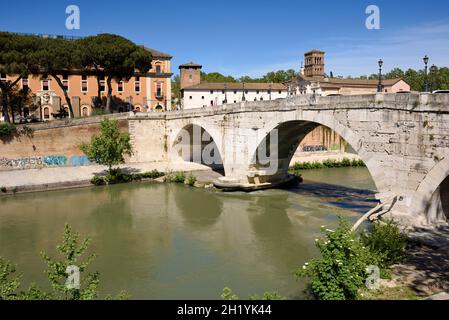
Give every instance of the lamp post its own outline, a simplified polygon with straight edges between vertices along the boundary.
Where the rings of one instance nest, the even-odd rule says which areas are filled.
[[[243,90],[242,101],[245,102],[246,101],[245,92],[245,84],[243,81],[242,85],[243,83]]]
[[[431,92],[435,91],[433,90],[438,90],[436,86],[436,78],[437,68],[435,64],[430,67],[430,72],[432,76]]]
[[[379,68],[379,77],[378,90],[379,94],[381,92],[383,92],[382,77],[382,71],[383,61],[381,58],[378,62]]]
[[[426,55],[423,59],[423,60],[425,64],[425,69],[424,71],[425,75],[424,84],[424,88],[425,92],[427,92],[429,91],[428,74],[428,67],[429,57]]]
[[[225,95],[224,104],[227,104],[227,83],[225,83],[224,86],[224,93]]]
[[[271,102],[272,98],[272,93],[271,95],[272,87],[272,83],[270,83],[269,86],[269,99]]]

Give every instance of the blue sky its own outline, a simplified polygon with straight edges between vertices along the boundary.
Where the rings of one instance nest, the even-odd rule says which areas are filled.
[[[437,0],[418,1],[414,0],[324,0],[320,1],[284,0],[269,1],[261,0],[189,0],[166,0],[162,1],[144,0],[108,1],[62,0],[42,1],[8,1],[7,10],[0,11],[0,30],[5,31],[59,34],[82,36],[100,33],[117,33],[134,41],[173,55],[173,71],[177,72],[178,64],[193,61],[202,64],[207,72],[217,71],[239,77],[243,75],[258,76],[270,71],[291,68],[298,70],[305,51],[315,48],[326,51],[326,71],[339,75],[357,75],[375,73],[378,59],[383,57],[386,70],[398,66],[402,68],[422,68],[422,57],[426,54],[431,57],[431,64],[449,66],[449,1]],[[65,27],[65,8],[71,4],[79,5],[81,13],[81,29],[68,31]],[[365,25],[367,5],[376,5],[380,8],[381,30],[366,30]]]

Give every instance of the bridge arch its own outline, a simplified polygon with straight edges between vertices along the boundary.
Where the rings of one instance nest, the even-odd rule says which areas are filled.
[[[257,157],[259,152],[259,148],[267,143],[267,138],[273,130],[278,130],[278,141],[279,145],[278,158],[278,174],[274,175],[271,179],[278,180],[285,178],[288,173],[289,166],[295,152],[304,138],[313,130],[319,126],[324,126],[330,128],[342,137],[353,149],[364,162],[368,169],[379,193],[386,193],[390,191],[384,183],[384,173],[373,158],[367,153],[364,147],[362,138],[353,130],[349,126],[345,126],[332,116],[318,113],[310,114],[310,115],[305,112],[300,116],[296,113],[290,113],[284,114],[279,118],[274,120],[266,125],[266,129],[263,134],[258,136],[258,140],[250,154],[252,154],[251,162],[249,166],[250,171],[259,169]]]
[[[171,152],[171,159],[174,160],[198,163],[209,167],[215,170],[224,170],[222,152],[222,141],[220,136],[216,129],[210,127],[199,121],[191,121],[193,122],[183,123],[180,129],[175,131],[169,143]]]
[[[419,216],[426,220],[423,222],[436,221],[444,221],[449,219],[449,156],[437,163],[425,177],[415,192],[411,202],[411,209],[414,215]]]

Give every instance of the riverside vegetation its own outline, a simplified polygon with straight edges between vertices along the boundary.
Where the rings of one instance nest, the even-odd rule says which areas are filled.
[[[93,300],[99,298],[98,289],[100,281],[99,272],[87,273],[88,268],[96,256],[93,254],[84,259],[83,257],[91,243],[91,238],[80,240],[79,233],[72,231],[71,227],[66,224],[64,232],[62,243],[56,247],[61,257],[59,260],[52,258],[44,252],[41,252],[41,256],[47,265],[46,272],[51,288],[48,292],[34,284],[32,284],[27,288],[23,290],[21,282],[21,275],[17,274],[16,267],[8,261],[0,257],[0,300]],[[79,288],[73,288],[66,285],[67,277],[67,271],[69,266],[78,266],[80,274],[80,284]],[[106,296],[105,299],[117,299],[121,300],[129,297],[127,293],[123,291],[114,297],[110,295]]]
[[[368,266],[377,266],[380,270],[380,278],[387,279],[391,277],[390,268],[394,265],[403,262],[406,258],[407,237],[401,231],[396,223],[392,221],[374,223],[370,228],[359,234],[352,232],[350,224],[347,220],[340,218],[339,227],[333,230],[322,227],[323,238],[316,239],[316,244],[322,256],[306,263],[294,273],[297,279],[304,278],[309,280],[306,291],[311,298],[319,300],[357,300],[369,295],[366,284],[370,276]],[[237,300],[240,298],[229,288],[224,288],[221,298],[227,300]],[[262,300],[275,300],[286,299],[276,292],[267,292],[262,296]],[[414,297],[410,290],[406,291],[410,299]],[[376,292],[378,300],[383,298],[381,293]],[[248,297],[260,299],[257,295]]]
[[[191,174],[187,177],[184,172],[170,173],[164,173],[154,170],[149,172],[128,174],[119,168],[114,168],[114,166],[125,163],[125,156],[131,156],[133,152],[129,134],[120,132],[118,120],[114,120],[104,119],[100,125],[100,135],[94,135],[91,139],[90,143],[84,143],[79,147],[85,154],[89,160],[98,164],[108,166],[107,174],[103,175],[96,175],[91,179],[91,183],[98,186],[122,183],[126,183],[134,181],[151,180],[157,179],[165,176],[164,181],[174,183],[184,183],[194,187],[197,179]]]

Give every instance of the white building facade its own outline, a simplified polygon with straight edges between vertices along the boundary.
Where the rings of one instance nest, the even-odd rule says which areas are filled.
[[[288,94],[286,85],[274,83],[273,84],[265,83],[201,83],[184,89],[183,88],[182,105],[182,109],[189,109],[211,107],[248,101],[267,101],[286,98]]]
[[[181,105],[181,109],[190,109],[212,107],[228,104],[238,103],[246,101],[267,101],[285,98],[288,96],[288,89],[286,85],[278,83],[246,83],[232,82],[228,83],[220,82],[201,82],[201,71],[202,65],[191,62],[179,66],[180,71]]]

